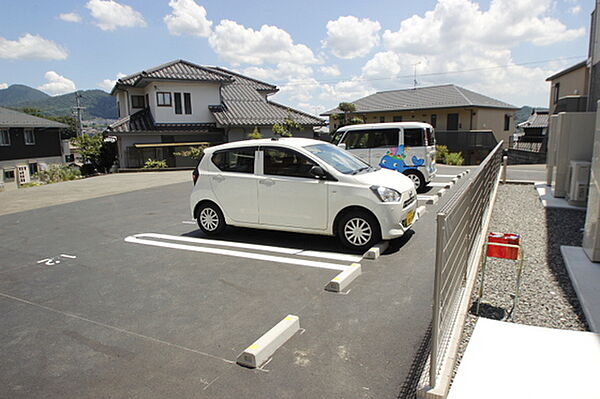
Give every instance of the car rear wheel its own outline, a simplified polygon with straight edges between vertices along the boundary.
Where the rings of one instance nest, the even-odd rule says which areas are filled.
[[[424,190],[426,185],[425,182],[424,176],[418,171],[412,170],[408,170],[410,171],[405,172],[405,175],[410,178],[413,182],[415,186],[416,191],[420,193]]]
[[[201,205],[198,211],[197,221],[200,228],[205,234],[210,235],[215,235],[220,233],[224,230],[226,226],[225,222],[224,217],[220,209],[216,205],[209,203]]]
[[[356,251],[365,251],[372,247],[375,243],[379,241],[381,236],[379,225],[373,216],[366,212],[351,212],[341,217],[338,223],[337,230],[338,237],[345,246]]]

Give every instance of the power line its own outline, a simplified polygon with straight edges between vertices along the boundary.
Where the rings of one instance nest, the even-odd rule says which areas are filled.
[[[461,70],[455,71],[435,72],[419,74],[420,77],[451,75],[498,69],[507,69],[513,67],[523,66],[548,63],[548,62],[569,60],[577,58],[578,59],[586,58],[586,56],[568,56],[570,57],[565,57],[541,60],[519,63],[508,64],[488,67],[484,67]],[[315,84],[315,82],[321,84],[332,84],[351,80],[357,82],[365,82],[391,80],[389,81],[413,78],[413,74],[409,75],[401,75],[393,77],[375,78],[342,78],[326,80],[318,80],[314,79],[310,81],[298,81],[290,83],[286,83],[282,81],[278,84],[288,86],[311,86]]]

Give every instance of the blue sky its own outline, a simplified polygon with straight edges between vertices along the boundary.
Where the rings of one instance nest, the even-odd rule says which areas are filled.
[[[54,96],[78,89],[102,88],[107,91],[118,76],[129,74],[179,58],[206,65],[220,65],[278,85],[282,90],[271,99],[313,113],[323,112],[341,101],[351,101],[373,92],[412,87],[414,69],[420,86],[454,83],[516,105],[547,106],[549,88],[545,77],[586,58],[590,15],[594,5],[593,0],[504,0],[482,1],[469,0],[377,1],[287,1],[135,0],[59,0],[54,1],[0,0],[0,88],[19,83],[38,88]]]

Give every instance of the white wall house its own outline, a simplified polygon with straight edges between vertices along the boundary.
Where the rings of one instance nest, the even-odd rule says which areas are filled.
[[[325,124],[322,119],[270,101],[268,96],[278,91],[277,87],[218,67],[205,67],[181,60],[177,60],[166,64],[127,76],[118,80],[111,93],[116,98],[119,120],[107,129],[107,133],[118,137],[119,160],[121,168],[140,168],[148,159],[165,160],[170,167],[189,167],[195,165],[191,159],[175,155],[193,146],[210,145],[245,139],[256,127],[264,137],[272,137],[272,124],[281,123],[289,117],[302,127],[292,134],[296,136],[313,137],[313,127]]]

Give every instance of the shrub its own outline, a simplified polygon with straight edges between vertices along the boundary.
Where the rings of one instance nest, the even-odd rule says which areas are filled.
[[[255,127],[253,131],[247,135],[248,139],[260,139],[262,138],[262,134],[261,134],[259,129],[257,128],[259,127]]]
[[[456,152],[458,153],[448,153],[445,158],[445,163],[448,165],[456,165],[458,166],[463,165],[464,161],[464,157],[463,159],[461,152]]]
[[[441,145],[436,145],[436,162],[441,163],[445,163],[446,156],[448,155],[448,150],[447,146]]]
[[[81,173],[79,169],[75,167],[70,167],[65,165],[55,164],[51,164],[46,170],[40,171],[33,176],[38,178],[42,184],[48,184],[78,179],[81,177]]]
[[[167,168],[167,164],[165,160],[157,160],[147,159],[149,160],[145,162],[144,169],[160,169]]]
[[[178,152],[174,152],[173,155],[177,156],[188,157],[194,160],[200,160],[202,157],[204,149],[208,146],[201,146],[199,147],[188,147],[188,150]],[[166,165],[166,163],[164,167],[168,167]]]

